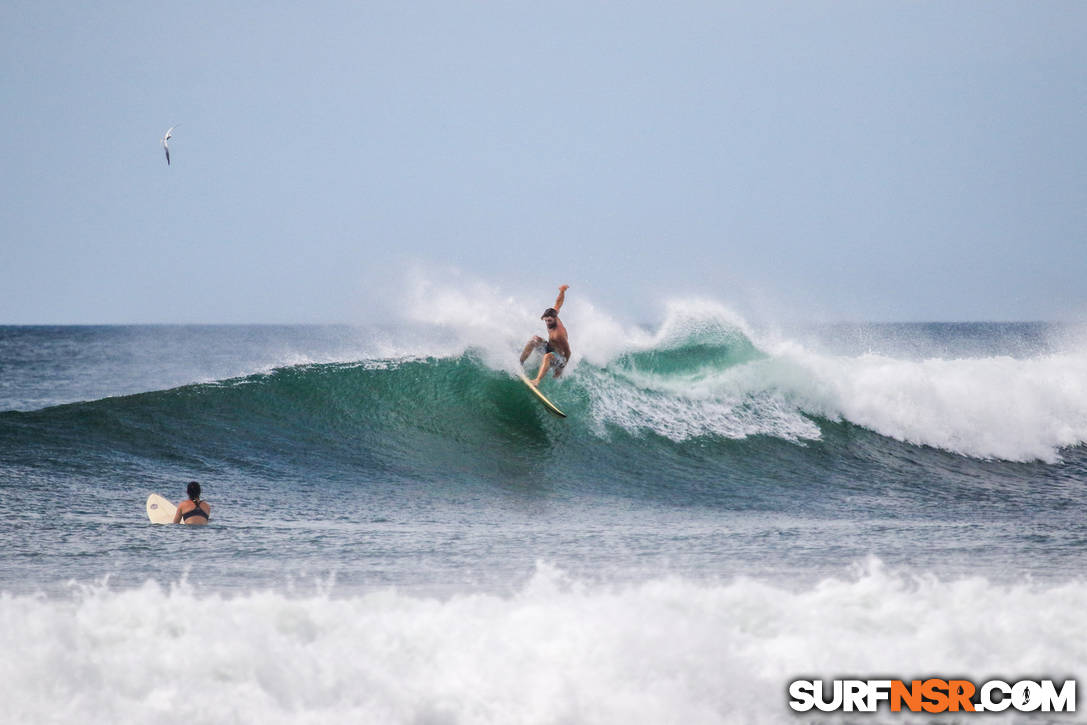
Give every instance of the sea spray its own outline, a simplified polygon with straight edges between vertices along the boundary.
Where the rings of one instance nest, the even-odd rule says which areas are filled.
[[[0,666],[6,685],[6,712],[12,722],[141,724],[153,716],[156,722],[316,723],[333,721],[507,723],[793,722],[786,700],[786,683],[799,676],[880,675],[911,677],[941,672],[975,677],[1071,676],[1087,669],[1087,642],[1078,613],[1087,609],[1087,583],[998,585],[981,578],[953,579],[888,571],[878,560],[869,560],[850,574],[826,578],[811,587],[783,587],[745,578],[716,582],[665,576],[638,583],[607,585],[583,583],[544,563],[519,590],[506,596],[471,592],[436,599],[384,589],[363,593],[343,593],[323,585],[313,594],[256,590],[232,596],[204,593],[190,584],[117,590],[105,584],[82,588],[63,599],[0,595]]]

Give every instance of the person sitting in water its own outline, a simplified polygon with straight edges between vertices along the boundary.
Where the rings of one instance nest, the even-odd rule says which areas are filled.
[[[536,335],[526,344],[520,357],[520,361],[522,365],[534,349],[543,352],[543,359],[537,375],[532,384],[538,386],[549,369],[554,369],[554,378],[560,377],[571,356],[571,349],[568,341],[567,330],[559,318],[558,313],[564,302],[565,291],[570,287],[564,284],[559,287],[559,292],[554,307],[546,309],[541,317],[548,330],[548,341]]]
[[[189,499],[178,503],[173,523],[182,523],[194,525],[204,525],[208,523],[210,518],[210,503],[200,500],[201,488],[199,482],[193,481],[187,485],[187,492]]]

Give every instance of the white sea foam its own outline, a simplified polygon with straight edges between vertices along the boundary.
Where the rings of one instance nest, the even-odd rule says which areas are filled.
[[[1007,356],[904,359],[875,354],[846,356],[814,351],[792,341],[761,335],[728,309],[711,301],[671,301],[661,326],[651,335],[628,335],[625,349],[612,336],[605,345],[614,360],[615,350],[667,349],[678,342],[703,337],[716,342],[733,329],[740,339],[750,340],[767,357],[693,376],[630,375],[618,385],[606,385],[588,375],[595,419],[633,429],[647,429],[678,440],[709,434],[738,438],[762,434],[793,440],[819,438],[819,430],[808,416],[845,420],[901,441],[930,446],[973,457],[1020,461],[1059,461],[1061,448],[1087,444],[1087,351],[1071,347],[1030,357]]]
[[[630,375],[626,383],[607,390],[598,384],[594,393],[594,410],[600,419],[630,428],[646,428],[677,439],[709,434],[737,437],[760,434],[796,439],[819,438],[819,430],[807,415],[848,421],[900,441],[930,446],[973,457],[1021,461],[1059,461],[1061,449],[1087,443],[1087,353],[1068,351],[1023,358],[1012,357],[901,359],[875,354],[844,356],[816,352],[792,342],[766,342],[753,335],[755,343],[768,357],[697,376],[658,377]]]
[[[264,591],[229,597],[149,584],[131,591],[89,586],[66,600],[0,594],[0,675],[5,685],[4,721],[43,723],[318,723],[341,722],[420,723],[794,723],[786,701],[786,684],[795,677],[955,675],[973,678],[1072,677],[1087,670],[1087,583],[998,585],[980,578],[952,581],[894,573],[872,560],[851,574],[798,590],[748,579],[716,583],[667,578],[631,584],[589,585],[572,581],[545,565],[511,597],[479,593],[436,599],[387,590],[339,595],[334,589],[306,596]]]
[[[819,439],[820,429],[779,391],[751,379],[753,367],[743,367],[695,380],[657,377],[643,374],[610,374],[596,370],[584,370],[580,382],[590,392],[592,417],[601,435],[606,434],[606,423],[631,431],[649,431],[679,442],[708,434],[737,440],[757,435],[773,436],[788,440]]]
[[[797,403],[807,412],[846,420],[899,440],[936,447],[973,457],[1023,461],[1038,459],[1050,462],[1058,461],[1060,448],[1087,443],[1087,355],[1074,353],[1053,354],[1025,359],[1006,357],[955,359],[899,360],[878,355],[839,357],[815,354],[795,346],[784,346],[776,351],[785,368],[796,366],[793,375],[807,373],[811,379],[794,390]]]
[[[691,343],[710,345],[747,345],[753,333],[742,319],[727,308],[711,300],[674,300],[666,304],[663,322],[654,330],[626,329],[593,309],[588,357],[596,365],[582,372],[580,382],[590,393],[593,420],[602,430],[607,423],[633,431],[648,430],[676,441],[707,435],[738,439],[756,435],[767,435],[793,440],[819,438],[819,428],[790,401],[776,382],[763,373],[764,360],[727,367],[715,366],[713,361],[686,373],[648,371],[613,365],[621,354],[674,349]]]
[[[792,416],[792,412],[848,421],[901,441],[939,448],[974,457],[1022,461],[1059,461],[1061,448],[1087,443],[1087,353],[1074,347],[1029,357],[1000,356],[965,358],[900,359],[876,354],[845,356],[812,351],[795,342],[758,334],[727,308],[705,301],[673,301],[653,343],[666,345],[681,330],[734,328],[768,356],[697,380],[679,379],[670,383],[672,400],[688,401],[687,414],[678,416],[685,426],[671,420],[670,431],[686,430],[685,436],[702,432],[730,435],[758,432],[789,438],[818,438],[817,428]],[[746,427],[720,423],[752,409],[757,415]],[[627,407],[645,419],[647,406],[632,405]],[[722,408],[714,414],[706,400]],[[746,397],[748,409],[738,403]],[[658,433],[669,429],[657,424]]]

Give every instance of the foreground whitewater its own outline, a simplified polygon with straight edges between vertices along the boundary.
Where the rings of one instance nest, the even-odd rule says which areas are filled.
[[[11,722],[205,723],[450,722],[477,723],[696,723],[797,722],[785,704],[785,682],[812,673],[920,677],[935,673],[1072,678],[1087,668],[1087,639],[1068,635],[1083,631],[1079,614],[1087,608],[1087,584],[997,586],[979,577],[953,581],[891,573],[874,560],[859,569],[796,591],[745,579],[716,583],[664,578],[622,586],[586,585],[544,565],[513,595],[464,594],[443,598],[413,596],[388,588],[344,597],[327,581],[306,592],[255,591],[236,596],[200,594],[184,582],[166,588],[153,583],[121,592],[104,585],[80,587],[62,599],[0,597],[0,648],[7,686],[6,712]],[[1061,715],[1061,722],[1082,721],[1073,715]],[[200,708],[188,707],[198,692]]]

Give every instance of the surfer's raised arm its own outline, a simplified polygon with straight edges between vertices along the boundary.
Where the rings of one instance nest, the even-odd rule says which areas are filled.
[[[569,288],[569,285],[564,284],[559,286],[559,293],[556,299],[554,306],[556,312],[560,310],[564,302],[565,295],[565,291]]]

